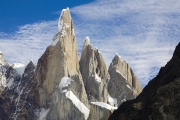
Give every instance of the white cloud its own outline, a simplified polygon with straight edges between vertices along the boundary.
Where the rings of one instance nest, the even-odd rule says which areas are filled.
[[[52,37],[56,34],[58,30],[57,27],[57,21],[46,21],[38,23],[30,24],[29,24],[19,27],[19,30],[14,33],[9,34],[5,33],[0,33],[0,50],[2,51],[4,56],[6,60],[10,63],[20,62],[26,64],[32,59],[36,63],[40,56],[42,55],[46,48],[51,42]]]
[[[148,81],[158,73],[160,67],[165,65],[171,57],[175,47],[179,41],[180,35],[180,7],[180,1],[174,0],[104,0],[97,0],[93,2],[85,5],[75,7],[71,9],[72,17],[74,22],[75,28],[75,32],[77,37],[78,51],[81,51],[85,36],[90,36],[92,44],[96,47],[98,47],[103,55],[108,66],[111,61],[117,52],[122,58],[128,62],[133,69],[143,86],[147,84]],[[19,27],[19,30],[12,34],[0,32],[0,49],[4,54],[5,58],[11,63],[16,62],[27,63],[30,59],[34,59],[35,63],[45,50],[47,46],[51,43],[51,40],[58,30],[57,21],[45,21],[37,23],[30,24]]]

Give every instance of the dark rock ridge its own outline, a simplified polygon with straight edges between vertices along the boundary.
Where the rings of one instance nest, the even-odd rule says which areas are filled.
[[[90,43],[90,39],[86,37],[79,62],[78,58],[76,40],[73,22],[70,14],[70,10],[68,9],[63,9],[58,24],[59,32],[53,37],[51,46],[50,44],[38,61],[37,66],[34,65],[32,61],[24,68],[22,66],[17,68],[17,65],[20,66],[19,64],[9,65],[4,59],[1,52],[0,53],[0,119],[4,120],[8,119],[13,120],[82,120],[86,119],[91,120],[107,120],[112,112],[122,103],[127,100],[134,99],[142,90],[140,83],[127,63],[123,60],[116,56],[113,60],[108,71],[102,55],[98,49],[92,47]]]
[[[161,68],[157,76],[149,82],[147,86],[144,88],[142,92],[136,99],[128,101],[124,103],[110,116],[109,120],[160,120],[179,120],[180,118],[180,67],[180,42],[176,47],[172,59],[165,65],[166,66]]]

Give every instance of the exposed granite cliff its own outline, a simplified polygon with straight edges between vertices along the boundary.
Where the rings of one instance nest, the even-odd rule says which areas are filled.
[[[110,64],[108,72],[109,72],[110,76],[110,80],[108,84],[108,91],[111,96],[112,97],[117,99],[117,106],[118,106],[122,103],[127,100],[130,100],[136,98],[136,97],[142,90],[141,86],[138,79],[137,78],[134,74],[132,70],[129,66],[120,56],[116,55],[115,56],[111,63]]]
[[[109,75],[107,70],[106,65],[102,56],[98,49],[93,48],[91,44],[90,45],[90,41],[89,37],[86,37],[85,40],[79,64],[80,64],[80,68],[81,72],[84,82],[85,87],[88,97],[88,98],[90,102],[94,102],[99,101],[107,103],[108,99],[107,84],[109,79]]]

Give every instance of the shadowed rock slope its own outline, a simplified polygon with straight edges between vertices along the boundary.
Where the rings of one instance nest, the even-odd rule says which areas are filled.
[[[180,42],[176,47],[172,59],[165,65],[166,66],[161,68],[158,75],[148,83],[148,85],[144,88],[142,92],[135,100],[131,100],[124,103],[110,116],[109,120],[179,120],[180,118],[180,67]]]

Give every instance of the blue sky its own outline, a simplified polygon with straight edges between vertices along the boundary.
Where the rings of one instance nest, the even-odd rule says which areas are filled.
[[[160,67],[165,65],[171,58],[176,45],[180,42],[180,1],[174,0],[99,0],[87,1],[83,0],[55,1],[38,1],[32,0],[27,2],[26,0],[17,2],[1,0],[0,3],[0,51],[2,51],[6,60],[10,63],[18,62],[27,64],[31,58],[35,63],[45,50],[47,46],[51,45],[52,38],[58,31],[57,22],[62,9],[68,7],[70,8],[71,13],[74,23],[77,40],[78,50],[80,55],[85,36],[89,36],[91,40],[92,45],[100,50],[108,67],[115,54],[118,53],[132,68],[144,87],[150,79],[157,75]]]
[[[0,0],[0,19],[1,17],[0,24],[0,31],[7,32],[13,32],[19,28],[17,27],[26,24],[31,24],[37,22],[57,19],[59,16],[58,14],[54,14],[54,12],[58,11],[64,8],[69,7],[71,8],[77,6],[84,4],[86,4],[93,1],[93,0],[51,0]]]

